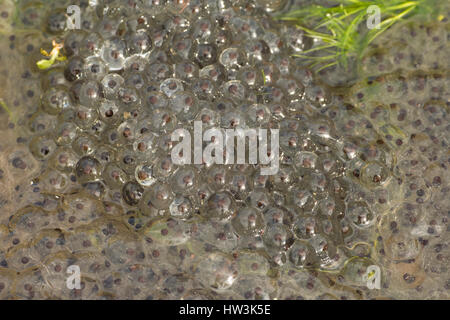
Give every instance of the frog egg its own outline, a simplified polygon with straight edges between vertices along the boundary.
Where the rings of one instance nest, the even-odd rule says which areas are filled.
[[[146,66],[145,72],[149,79],[156,82],[160,82],[164,80],[173,76],[173,71],[171,66],[166,63],[155,62]]]
[[[294,53],[300,53],[305,50],[309,48],[311,46],[310,42],[305,35],[304,31],[298,28],[294,28],[290,27],[285,32],[281,32],[285,35],[285,41],[288,48]]]
[[[120,111],[119,107],[115,104],[115,102],[108,100],[104,100],[106,101],[102,101],[98,108],[98,113],[101,119],[105,122],[109,124],[113,124],[118,122],[120,118]]]
[[[286,97],[281,88],[273,86],[267,86],[267,77],[268,77],[267,73],[265,73],[266,81],[266,86],[261,89],[259,93],[259,100],[261,100],[257,102],[268,104],[275,103],[285,103]]]
[[[148,63],[150,64],[158,62],[161,63],[166,63],[171,64],[172,62],[170,58],[169,60],[169,56],[165,50],[157,49],[153,49],[148,58]]]
[[[298,135],[295,131],[279,130],[281,131],[279,135],[280,143],[280,147],[283,149],[281,150],[285,152],[288,154],[292,154],[298,150],[299,148],[299,139]]]
[[[251,124],[258,127],[268,123],[271,114],[266,106],[261,104],[254,104],[252,105],[251,105],[247,113],[248,114],[247,116]]]
[[[65,78],[69,81],[73,81],[78,80],[84,77],[85,64],[84,60],[81,57],[75,56],[68,61],[64,70],[64,74]]]
[[[189,168],[182,168],[176,172],[173,176],[171,185],[172,185],[175,191],[182,192],[186,193],[193,189],[193,187],[197,185],[197,176],[194,170]]]
[[[375,216],[366,203],[361,201],[352,201],[347,204],[346,214],[355,226],[361,228],[366,228],[372,224],[375,220]]]
[[[279,207],[268,206],[263,212],[264,216],[264,220],[265,220],[267,224],[271,225],[275,223],[279,223],[287,225],[290,224],[293,218],[291,213],[287,210],[285,208]]]
[[[157,181],[153,173],[153,167],[150,165],[142,164],[144,165],[138,165],[135,170],[135,178],[137,182],[141,185],[145,187],[151,186],[153,184]]]
[[[126,55],[125,57],[126,46],[126,42],[117,37],[113,37],[105,41],[102,46],[100,55],[105,62],[109,68],[109,70],[114,71],[121,70],[124,66]]]
[[[194,81],[192,88],[193,91],[200,100],[213,100],[216,94],[216,88],[213,81],[209,79],[205,78],[201,78]]]
[[[128,205],[133,206],[138,204],[141,199],[143,195],[144,191],[143,187],[136,182],[134,181],[130,181],[125,184],[122,189],[122,195],[123,199]]]
[[[135,130],[137,123],[138,122],[134,119],[130,119],[121,123],[117,129],[118,135],[121,142],[127,144],[125,143],[133,142],[135,138]]]
[[[199,71],[199,77],[202,78],[207,78],[219,84],[223,82],[226,78],[226,71],[222,65],[218,64],[213,64],[206,66]]]
[[[286,250],[290,245],[293,241],[293,237],[291,233],[285,225],[279,224],[270,224],[272,225],[267,225],[266,229],[264,233],[263,238],[265,245],[269,248],[281,250]]]
[[[50,136],[46,135],[41,135],[43,136],[37,136],[33,138],[30,142],[30,143],[29,147],[32,154],[37,160],[45,160],[47,159],[53,154],[57,147],[54,141]]]
[[[306,266],[310,253],[309,252],[310,250],[307,245],[297,240],[294,243],[289,250],[288,255],[290,263],[296,268],[302,268]]]
[[[177,116],[178,119],[182,121],[187,121],[192,120],[197,113],[196,107],[197,105],[197,101],[195,97],[191,92],[182,91],[174,94],[170,99],[170,106],[171,108]]]
[[[368,162],[365,166],[361,168],[361,180],[367,187],[372,188],[377,187],[384,184],[388,180],[389,176],[388,170],[385,166],[378,162]]]
[[[131,150],[128,148],[121,148],[120,150],[119,148],[118,160],[118,164],[127,174],[132,175],[134,174],[136,166],[137,166],[139,160],[136,154],[133,150]]]
[[[217,113],[219,113],[223,115],[236,110],[236,109],[233,102],[229,99],[223,98],[219,99],[218,99],[213,102],[212,106],[207,106],[208,108]]]
[[[252,89],[260,87],[263,83],[263,76],[262,71],[252,67],[244,67],[239,70],[237,77],[238,81],[239,80],[250,88]]]
[[[265,42],[269,48],[270,52],[273,56],[279,56],[281,51],[283,48],[283,41],[279,35],[274,31],[275,32],[270,31],[266,31],[263,36],[262,38]]]
[[[247,60],[251,65],[256,64],[262,61],[266,61],[269,59],[270,53],[270,49],[267,44],[264,40],[253,40],[245,42],[245,51],[247,54]]]
[[[308,189],[300,188],[297,187],[291,190],[291,202],[296,206],[305,210],[306,211],[312,210],[314,207],[316,203],[316,201],[310,191],[306,190]]]
[[[146,30],[141,29],[134,32],[127,39],[127,46],[128,54],[132,55],[133,54],[137,54],[142,55],[148,52],[152,49],[152,42],[150,37]]]
[[[190,25],[190,21],[186,17],[179,15],[174,15],[167,20],[165,24],[166,28],[170,31],[181,30],[181,32],[188,29]],[[180,1],[176,1],[176,5],[178,5],[182,6],[184,4],[184,0]],[[177,10],[178,14],[181,11]],[[178,8],[181,10],[182,8],[183,7]]]
[[[265,224],[264,219],[262,213],[253,208],[250,207],[240,208],[236,216],[232,219],[232,223],[234,228],[239,235],[244,236],[255,235],[262,234],[264,230]]]
[[[76,155],[70,148],[66,148],[64,147],[62,148],[58,148],[52,156],[50,160],[50,165],[59,171],[62,172],[70,173],[75,167],[79,159],[78,155]]]
[[[28,129],[33,133],[37,133],[42,134],[51,131],[55,130],[55,116],[50,115],[46,113],[38,112],[36,112],[30,119],[28,122]]]
[[[230,219],[235,213],[235,204],[233,199],[229,193],[225,192],[219,192],[213,194],[209,197],[203,210],[203,215],[209,219],[216,221],[226,221]]]
[[[94,80],[101,80],[107,73],[108,72],[107,68],[105,64],[99,57],[95,56],[89,56],[91,57],[87,57],[84,61],[83,72],[83,77],[84,75],[87,79]]]
[[[68,184],[68,178],[66,174],[63,174],[57,171],[51,169],[46,171],[41,175],[40,179],[40,183],[42,187],[42,189],[46,192],[58,193],[62,193],[66,191]]]
[[[81,183],[97,180],[101,174],[101,165],[99,161],[95,158],[90,156],[83,156],[77,163],[75,168],[75,172],[78,179]]]
[[[330,154],[324,153],[319,155],[318,159],[318,163],[321,168],[322,168],[324,173],[333,178],[339,177],[339,176],[343,175],[344,171],[344,165],[343,161],[342,161],[336,157],[335,157]]]
[[[325,267],[331,265],[335,262],[335,259],[339,257],[336,253],[336,248],[331,241],[320,235],[317,235],[309,239],[309,243],[314,250],[320,262],[319,262],[321,267]]]
[[[73,30],[72,32],[68,33],[64,40],[64,48],[65,55],[69,57],[78,55],[82,44],[82,41],[86,35],[86,31],[82,30]]]
[[[121,106],[128,109],[133,108],[138,106],[141,100],[137,90],[136,89],[132,87],[128,87],[124,86],[124,87],[119,88],[117,96],[119,102]]]
[[[217,59],[217,47],[213,44],[205,43],[201,43],[197,44],[197,43],[193,46],[192,53],[192,57],[194,61],[198,64],[200,68],[202,68],[208,65],[215,63]]]
[[[247,194],[250,190],[250,182],[246,175],[242,174],[234,173],[233,175],[229,176],[228,180],[229,180],[227,184],[228,184],[230,192],[233,194],[236,200],[244,200],[247,196]]]
[[[157,146],[164,154],[169,154],[173,147],[174,147],[175,143],[172,141],[171,136],[172,133],[171,132],[169,133],[163,134],[162,133],[158,139]]]
[[[140,130],[136,130],[138,138],[133,142],[133,149],[137,154],[141,154],[146,157],[150,157],[152,154],[156,152],[157,144],[157,138],[154,134],[150,132],[139,135],[139,134],[142,130],[141,128]]]
[[[279,170],[276,174],[272,176],[272,182],[275,189],[280,191],[284,191],[288,189],[289,187],[295,183],[296,178],[294,170],[292,167],[283,167],[279,169]]]
[[[164,26],[154,26],[150,31],[150,36],[152,40],[153,38],[153,43],[156,48],[160,48],[164,45],[166,40],[167,40],[168,35],[168,31],[166,30],[165,30]]]
[[[82,186],[87,193],[98,199],[102,199],[103,198],[105,194],[106,188],[103,182],[101,181],[93,181],[95,182],[90,182],[82,184]]]
[[[96,121],[97,117],[97,113],[95,110],[79,105],[81,106],[78,106],[74,109],[75,113],[74,121],[77,126],[82,129],[86,129],[92,126],[95,121]]]
[[[67,28],[66,21],[67,23],[67,18],[65,13],[64,10],[55,10],[51,12],[50,13],[46,20],[47,21],[46,28],[49,33],[54,34],[59,34],[65,31]]]
[[[306,86],[305,89],[305,97],[310,100],[310,101],[315,102],[321,106],[322,107],[326,106],[329,103],[330,99],[330,95],[328,91],[322,86],[315,84],[310,85],[312,86]]]
[[[262,28],[254,19],[250,18],[233,17],[230,22],[230,26],[234,32],[237,37],[242,38],[254,39],[262,35]]]
[[[272,103],[268,105],[268,108],[273,119],[280,121],[280,120],[285,119],[286,115],[286,110],[285,106],[281,103]]]
[[[263,81],[266,86],[273,85],[274,85],[279,81],[280,73],[277,67],[274,63],[268,62],[264,62],[261,66],[262,71],[264,77]],[[272,94],[275,95],[274,99],[277,99],[280,94],[276,91],[274,86],[274,88]],[[282,90],[284,88],[282,87],[277,87],[278,90]]]
[[[280,72],[280,75],[285,76],[289,74],[297,75],[296,74],[296,67],[294,63],[289,57],[281,56],[277,56],[273,61],[275,65],[277,65],[278,68]],[[304,78],[302,77],[301,77],[296,78],[301,80]],[[302,82],[300,83],[304,86],[306,85]],[[265,41],[269,44],[270,46],[269,42]]]
[[[130,73],[136,72],[140,73],[145,71],[145,69],[147,66],[148,62],[144,57],[137,55],[133,55],[127,58],[126,57],[124,68],[126,72],[132,72]]]
[[[151,91],[145,94],[145,96],[144,101],[147,107],[153,110],[154,109],[166,108],[167,107],[169,103],[169,99],[163,94],[157,91]]]
[[[207,175],[207,180],[211,187],[214,189],[218,190],[223,189],[227,181],[227,171],[226,167],[222,166],[212,166],[208,171],[206,177]]]
[[[182,34],[177,34],[179,35],[174,35],[172,39],[172,45],[170,51],[176,60],[184,60],[189,59],[189,54],[193,45],[192,40],[184,35]]]
[[[83,133],[78,136],[72,143],[72,147],[75,152],[81,156],[85,155],[89,155],[93,153],[96,147],[96,139],[92,136],[88,134]]]
[[[299,151],[295,156],[295,162],[296,167],[306,169],[315,169],[317,165],[318,160],[318,156],[315,153],[311,152],[303,151]]]
[[[315,218],[306,216],[307,217],[299,217],[295,223],[294,228],[294,232],[296,236],[300,239],[308,239],[314,236],[318,233],[318,226]]]
[[[152,127],[155,131],[160,133],[165,132],[171,132],[174,128],[177,122],[177,119],[175,115],[171,112],[162,108],[159,108],[154,110],[151,116],[151,121]]]
[[[219,56],[219,61],[226,69],[233,68],[238,68],[244,66],[246,62],[245,54],[238,48],[234,48],[233,47],[223,50],[222,52]]]
[[[123,85],[125,81],[119,74],[114,73],[110,73],[106,75],[105,75],[101,82],[105,97],[108,99],[115,99],[117,96],[119,90]]]
[[[269,204],[269,199],[266,193],[263,189],[254,189],[250,194],[247,200],[248,203],[253,207],[259,210],[264,210]]]
[[[215,112],[209,108],[203,108],[197,115],[195,119],[195,121],[201,121],[203,125],[204,128],[212,127],[217,125],[218,121],[218,118],[216,112]]]
[[[225,28],[219,28],[221,29],[216,29],[213,36],[211,37],[213,42],[219,49],[226,48],[230,45],[233,39],[232,34],[229,29]]]
[[[73,102],[79,103],[80,99],[80,96],[81,88],[84,83],[84,81],[82,80],[76,80],[69,89],[70,96],[72,97]]]
[[[245,120],[243,115],[239,112],[235,111],[231,111],[223,115],[220,120],[220,124],[222,128],[229,129],[245,128]]]
[[[159,210],[163,210],[168,208],[173,199],[173,195],[170,186],[166,184],[158,182],[154,184],[153,184],[152,188],[148,191],[149,195],[149,200],[154,207]]]
[[[232,258],[220,253],[215,253],[210,254],[205,258],[204,263],[200,263],[198,272],[203,275],[201,279],[202,284],[206,287],[214,290],[221,291],[228,289],[232,286],[238,277],[239,273],[238,267],[236,263]]]
[[[326,198],[319,201],[317,208],[318,213],[325,216],[332,216],[335,211],[335,210],[339,210],[342,208],[337,207],[337,206],[334,200],[330,198]]]
[[[128,178],[127,174],[119,167],[116,165],[112,163],[105,165],[105,168],[102,173],[102,177],[106,183],[108,187],[114,189],[122,187],[126,182],[127,182]]]
[[[112,146],[104,144],[99,144],[95,150],[94,154],[93,154],[99,161],[102,165],[105,165],[111,162],[116,160],[116,151]]]
[[[72,107],[72,101],[70,96],[66,88],[61,86],[51,88],[45,92],[42,98],[42,106],[43,110],[49,114],[55,115],[60,113],[62,110],[67,109]]]
[[[283,89],[287,94],[287,95],[292,97],[294,98],[298,98],[302,96],[304,91],[304,86],[297,80],[293,77],[280,77],[276,83],[276,85]]]
[[[104,140],[110,145],[114,147],[118,147],[120,144],[121,140],[119,139],[119,135],[116,128],[112,128],[108,130],[102,135],[104,136]]]
[[[156,162],[155,169],[155,173],[158,178],[166,178],[170,176],[177,168],[173,163],[171,156],[165,156],[167,157],[162,157]]]
[[[176,77],[185,81],[188,81],[192,79],[198,78],[199,74],[199,69],[197,65],[193,63],[188,60],[189,61],[183,61],[175,65],[175,71],[174,69],[175,75]]]
[[[82,40],[81,45],[79,51],[81,56],[85,57],[92,56],[98,56],[102,47],[103,47],[103,39],[100,34],[99,34],[95,32],[91,32],[86,35],[86,37]]]
[[[192,215],[193,211],[193,207],[191,201],[186,197],[182,196],[178,196],[173,199],[173,200],[169,207],[169,211],[172,217],[184,220],[189,218]]]
[[[118,31],[121,21],[116,17],[109,16],[105,15],[101,21],[96,25],[96,29],[101,36],[106,39],[110,38],[116,35]]]
[[[99,103],[103,95],[101,88],[98,82],[94,81],[87,81],[82,84],[80,89],[79,96],[80,104],[84,105],[84,106],[92,108],[97,106]]]
[[[168,78],[162,82],[160,86],[160,90],[168,97],[170,98],[171,97],[176,93],[184,90],[183,84],[182,84],[181,80],[174,78]]]
[[[147,82],[146,78],[142,73],[136,72],[127,72],[125,76],[125,82],[124,86],[126,87],[130,87],[135,89],[138,90],[142,89],[146,84]]]
[[[99,135],[103,134],[106,130],[107,129],[107,125],[106,123],[102,121],[97,119],[93,123],[87,130],[88,133],[92,135]]]
[[[193,29],[192,34],[193,38],[198,40],[199,41],[203,42],[208,41],[211,37],[212,33],[214,32],[214,28],[210,20],[205,18],[200,18],[202,19],[197,20]]]

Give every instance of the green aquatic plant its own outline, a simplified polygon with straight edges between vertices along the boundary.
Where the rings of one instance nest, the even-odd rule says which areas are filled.
[[[16,124],[17,120],[16,118],[10,109],[2,98],[0,98],[0,109],[3,109],[8,115],[9,119],[12,123]]]
[[[436,14],[438,7],[437,0],[417,0],[413,1],[397,0],[331,0],[337,4],[333,6],[311,5],[277,16],[278,20],[294,22],[298,28],[302,29],[308,37],[315,39],[317,43],[311,48],[295,56],[307,59],[312,67],[318,66],[320,70],[339,64],[347,68],[349,58],[355,58],[359,62],[365,50],[379,35],[383,33],[393,25],[403,19],[408,18],[419,13],[424,14]],[[379,8],[380,22],[373,28],[368,28],[366,22],[373,13],[372,8]],[[444,18],[439,15],[439,19]]]
[[[3,100],[3,99],[0,98],[0,106],[7,112],[9,116],[11,116],[11,112],[9,108]]]
[[[54,41],[52,42],[53,48],[51,52],[49,54],[46,50],[42,49],[41,48],[41,53],[42,55],[50,57],[50,59],[43,59],[37,62],[36,64],[39,69],[44,70],[49,68],[57,61],[65,61],[67,58],[63,55],[62,55],[60,51],[63,47],[63,44],[59,44]]]

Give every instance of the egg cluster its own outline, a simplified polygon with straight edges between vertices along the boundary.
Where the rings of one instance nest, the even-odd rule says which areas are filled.
[[[98,1],[81,9],[81,30],[67,30],[64,12],[56,11],[48,17],[50,32],[64,40],[64,51],[68,60],[43,73],[41,105],[27,123],[31,133],[30,152],[47,167],[34,182],[46,196],[46,201],[21,209],[12,216],[8,225],[12,238],[21,235],[22,243],[0,259],[20,274],[10,290],[21,297],[98,298],[272,298],[319,297],[328,287],[313,276],[316,270],[339,271],[351,256],[367,256],[366,248],[359,251],[358,243],[371,241],[374,225],[382,212],[388,209],[401,183],[391,173],[395,163],[390,144],[385,143],[368,117],[316,79],[311,72],[291,56],[314,45],[296,26],[276,22],[257,1],[132,1]],[[274,175],[261,175],[259,165],[174,164],[171,156],[173,131],[180,128],[192,131],[194,121],[201,121],[204,129],[271,128],[280,130],[280,170]],[[79,265],[82,277],[82,289],[66,288],[66,269],[71,265]],[[356,284],[365,287],[361,274]]]

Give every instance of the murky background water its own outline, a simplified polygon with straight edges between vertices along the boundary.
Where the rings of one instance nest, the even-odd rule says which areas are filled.
[[[441,19],[416,19],[398,24],[376,40],[363,59],[360,71],[324,70],[315,76],[303,66],[304,61],[291,59],[291,54],[303,50],[308,42],[293,26],[275,24],[260,6],[264,2],[236,1],[222,9],[215,1],[194,1],[179,15],[182,6],[170,5],[142,9],[158,17],[144,22],[132,5],[108,0],[104,9],[89,7],[87,1],[71,1],[82,6],[82,29],[94,29],[101,35],[96,40],[90,31],[65,31],[64,12],[70,1],[4,1],[0,2],[0,136],[0,299],[101,299],[215,299],[369,299],[373,298],[428,299],[449,299],[449,163],[449,8],[443,6]],[[167,159],[171,145],[166,143],[172,129],[189,124],[194,118],[227,128],[243,122],[251,126],[280,128],[281,168],[277,176],[260,177],[257,166],[175,166]],[[135,88],[140,102],[133,104],[133,90],[100,99],[82,93],[89,81],[102,81],[107,74],[119,74],[127,81],[125,88]],[[64,40],[69,61],[40,72],[34,63],[42,58],[40,47],[50,51],[52,39]],[[103,41],[117,49],[118,43],[113,41],[118,34],[135,52],[126,52],[125,57],[149,52],[144,61],[107,56],[100,51]],[[139,28],[140,23],[150,24],[151,49],[121,30]],[[381,267],[381,289],[368,289],[363,276],[370,265]],[[81,269],[82,289],[68,289],[66,268],[77,264]],[[193,42],[192,49],[184,50],[190,39],[202,38],[218,52],[211,52]],[[63,111],[54,93],[69,93],[72,105]],[[117,115],[109,119],[108,106],[98,107],[103,100],[117,102]],[[85,65],[90,56],[103,58],[94,67]],[[116,17],[127,17],[118,30],[114,30]],[[149,124],[148,129],[157,135],[153,139],[141,129]],[[304,2],[284,3],[284,10]],[[75,72],[79,62],[84,75]],[[207,24],[215,19],[224,25]],[[140,143],[152,145],[141,150]],[[73,43],[73,53],[66,47]],[[123,159],[137,159],[131,164]]]

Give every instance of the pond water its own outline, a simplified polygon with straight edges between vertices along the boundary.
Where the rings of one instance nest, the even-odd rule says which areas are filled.
[[[413,18],[395,25],[371,44],[357,69],[325,69],[317,74],[306,67],[304,59],[292,57],[312,44],[296,26],[275,21],[272,15],[312,1],[236,1],[190,0],[186,6],[168,1],[51,1],[1,0],[0,5],[0,259],[0,299],[449,299],[450,293],[449,259],[450,178],[449,67],[449,7],[443,3],[439,17]],[[279,128],[280,168],[275,175],[262,176],[260,164],[175,164],[171,157],[171,132],[180,128],[192,131],[194,120],[202,121],[204,128]],[[45,70],[38,69],[35,62],[46,58],[39,49],[52,50],[52,41],[65,44],[60,54],[68,57]],[[80,6],[81,30],[68,30],[65,12],[71,3]],[[67,285],[68,267],[78,266],[81,278],[79,289]],[[380,287],[372,288],[378,278]]]

